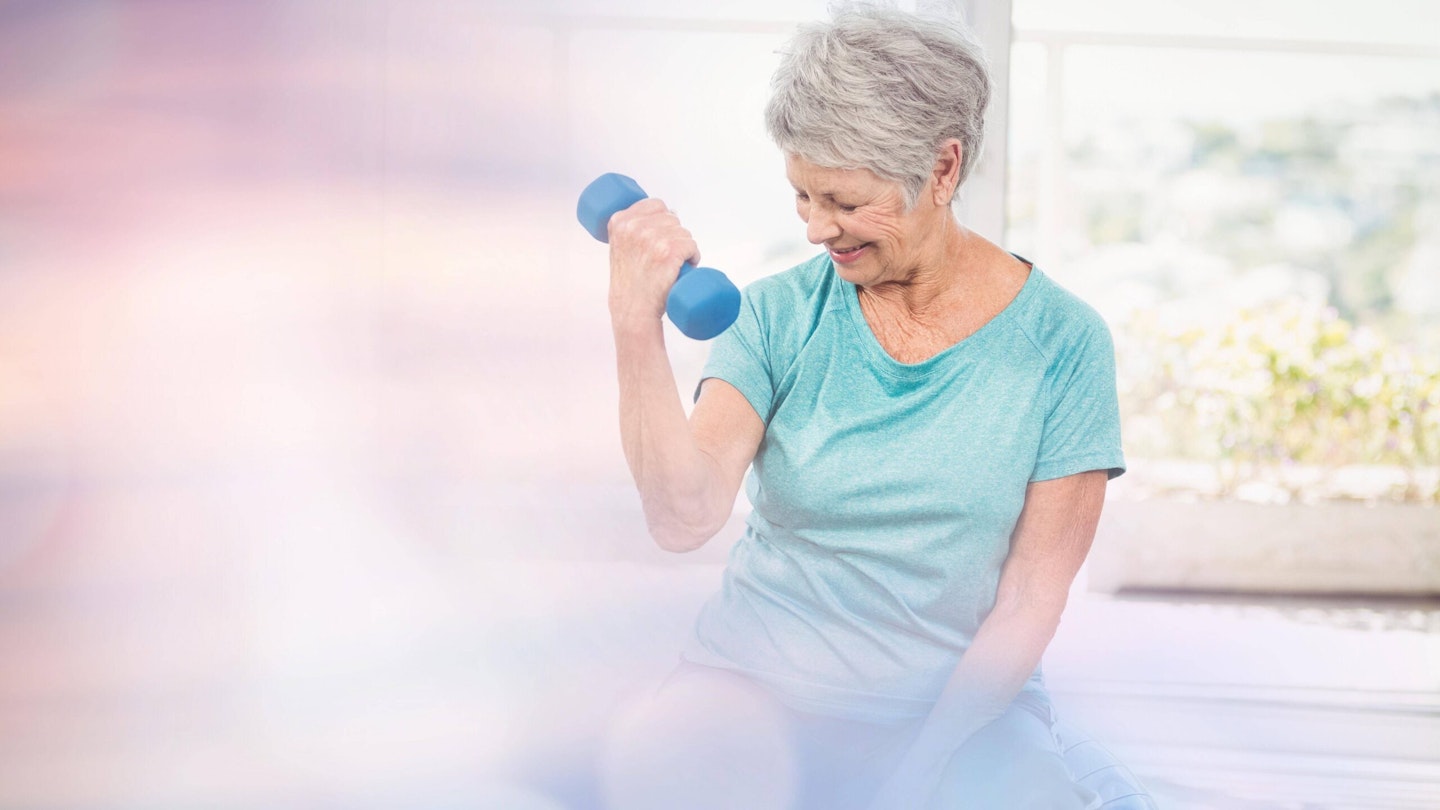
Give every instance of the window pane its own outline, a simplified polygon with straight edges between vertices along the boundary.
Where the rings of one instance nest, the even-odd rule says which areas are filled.
[[[1018,33],[1012,60],[1010,245],[1043,264],[1108,316],[1117,333],[1130,454],[1218,462],[1217,489],[1276,500],[1340,494],[1430,500],[1440,497],[1434,469],[1440,461],[1440,205],[1440,59],[1388,44],[1414,42],[1415,19],[1408,4],[1388,3],[1344,31],[1329,21],[1341,15],[1292,15],[1281,2],[1254,3],[1254,25],[1232,4],[1151,4],[1129,16],[1125,2],[1101,3],[1085,28],[1133,33],[1106,41],[1065,29],[1081,25],[1063,6],[1019,1],[1015,18],[1047,34]],[[1264,20],[1284,11],[1295,23],[1288,36],[1364,38],[1364,43],[1258,50],[1242,42],[1159,36],[1184,30],[1215,34],[1274,35]],[[1349,494],[1297,483],[1293,471],[1340,470],[1374,464],[1403,473],[1376,473]]]

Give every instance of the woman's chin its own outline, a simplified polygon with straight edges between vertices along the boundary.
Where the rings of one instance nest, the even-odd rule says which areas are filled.
[[[875,281],[873,269],[868,262],[857,262],[849,264],[834,262],[833,266],[837,274],[845,281],[857,286],[867,286]]]

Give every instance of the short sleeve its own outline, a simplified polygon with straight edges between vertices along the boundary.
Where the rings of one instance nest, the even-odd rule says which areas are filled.
[[[1112,480],[1125,471],[1121,437],[1113,342],[1108,329],[1096,316],[1096,320],[1065,343],[1052,361],[1048,374],[1050,397],[1035,468],[1030,478],[1032,482],[1059,478],[1082,472],[1104,469]]]
[[[699,398],[701,386],[706,379],[715,378],[728,382],[741,392],[764,422],[768,424],[774,396],[770,359],[767,351],[768,341],[757,306],[753,288],[747,288],[742,295],[742,304],[736,321],[713,341],[710,354],[694,394],[695,400]]]

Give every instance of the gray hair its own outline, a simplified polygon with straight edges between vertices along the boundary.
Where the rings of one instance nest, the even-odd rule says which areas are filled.
[[[767,131],[780,148],[826,168],[864,168],[902,185],[907,207],[914,207],[934,166],[942,142],[958,138],[963,150],[959,182],[964,184],[983,148],[984,114],[992,89],[982,49],[959,20],[923,17],[874,6],[854,5],[837,10],[832,22],[804,25],[792,39],[772,80],[772,95],[765,110]]]

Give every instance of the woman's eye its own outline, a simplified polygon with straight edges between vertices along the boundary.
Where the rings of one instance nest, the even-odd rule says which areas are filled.
[[[847,214],[853,213],[857,210],[858,206],[848,205],[839,205],[838,207],[841,212]]]

